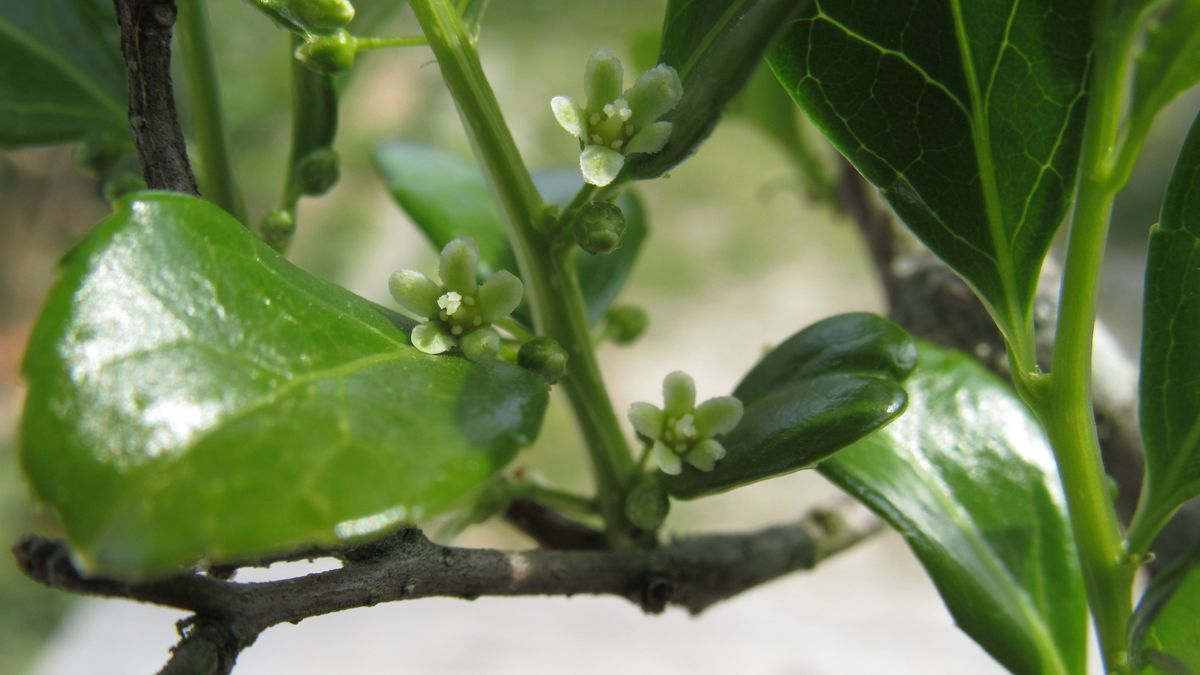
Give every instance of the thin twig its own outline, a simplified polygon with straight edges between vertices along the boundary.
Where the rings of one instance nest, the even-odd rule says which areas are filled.
[[[329,551],[344,561],[342,568],[279,581],[243,583],[196,573],[137,583],[81,575],[64,542],[26,535],[13,549],[20,568],[30,577],[50,587],[81,594],[137,600],[191,611],[196,615],[181,626],[182,639],[164,673],[228,673],[241,650],[251,645],[262,631],[277,624],[379,603],[430,597],[532,596],[613,595],[626,598],[648,613],[660,613],[670,604],[696,613],[758,585],[797,570],[808,569],[883,529],[880,521],[859,505],[846,499],[834,508],[815,510],[796,522],[748,533],[692,536],[654,549],[506,551],[458,548],[433,544],[417,529],[406,529],[372,543]]]
[[[127,67],[130,125],[148,187],[200,195],[188,159],[186,145],[176,111],[171,74],[171,50],[172,30],[177,14],[175,0],[113,0],[120,29],[122,51]]]

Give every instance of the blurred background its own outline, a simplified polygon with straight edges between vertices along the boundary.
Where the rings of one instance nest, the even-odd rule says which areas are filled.
[[[242,656],[238,673],[396,672],[571,673],[611,672],[920,673],[1000,672],[985,654],[958,631],[900,538],[887,533],[807,574],[783,579],[716,607],[696,620],[676,612],[645,618],[624,601],[591,598],[413,602],[361,610],[270,630]],[[728,392],[763,351],[810,322],[838,312],[882,309],[881,295],[854,226],[810,196],[793,160],[755,126],[731,114],[695,157],[662,179],[636,188],[647,205],[650,235],[621,301],[645,306],[653,320],[645,337],[632,347],[603,347],[601,361],[619,411],[635,400],[656,400],[663,375],[684,368],[696,378],[701,399]],[[431,269],[436,253],[394,205],[370,166],[370,152],[384,140],[414,138],[470,156],[469,146],[428,49],[414,48],[363,54],[342,99],[338,147],[343,178],[329,195],[301,202],[299,229],[289,257],[299,266],[389,306],[385,280],[397,268]],[[11,544],[22,532],[55,533],[55,523],[32,505],[15,463],[15,437],[23,393],[18,369],[29,331],[55,275],[56,260],[109,212],[98,184],[74,166],[70,148],[36,148],[0,154],[0,541]],[[579,149],[549,115],[553,94],[581,95],[583,64],[594,49],[607,46],[624,58],[631,79],[635,53],[658,28],[666,1],[565,2],[558,0],[495,0],[487,15],[480,45],[486,69],[527,163],[533,168],[574,167]],[[165,661],[179,613],[124,603],[74,599],[33,585],[6,559],[0,563],[0,673],[154,673]],[[208,0],[237,174],[253,221],[276,204],[282,185],[289,133],[288,37],[242,0]],[[1133,180],[1117,205],[1112,247],[1103,282],[1103,312],[1129,354],[1137,353],[1144,245],[1183,135],[1200,104],[1192,95],[1164,113]],[[786,477],[695,503],[675,504],[667,532],[740,529],[793,519],[835,492],[813,473]],[[587,489],[580,447],[562,406],[555,405],[537,444],[517,461],[565,486]],[[468,529],[463,545],[519,547],[529,543],[501,524]],[[375,25],[371,35],[415,34],[415,20],[402,9]],[[819,153],[829,151],[809,134]],[[293,567],[263,574],[296,573]]]

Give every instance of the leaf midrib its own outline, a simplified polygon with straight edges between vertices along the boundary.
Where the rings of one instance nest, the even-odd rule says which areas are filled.
[[[955,39],[959,48],[970,101],[971,137],[978,161],[986,218],[996,258],[996,270],[1005,302],[1010,331],[1022,331],[1025,323],[1013,275],[1013,254],[1004,226],[998,186],[992,152],[988,109],[991,84],[995,76],[989,77],[989,89],[987,93],[981,91],[969,43],[960,0],[950,0],[955,29]],[[997,52],[994,70],[998,70],[1020,0],[1013,0],[1005,31],[1005,39]]]
[[[721,17],[706,34],[685,64],[680,68],[678,73],[681,79],[685,80],[691,71],[720,35],[724,33],[727,25],[740,13],[750,0],[737,0],[729,6]]]

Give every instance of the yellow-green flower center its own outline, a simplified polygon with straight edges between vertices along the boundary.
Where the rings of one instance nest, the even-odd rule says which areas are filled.
[[[668,417],[664,424],[662,436],[660,440],[678,454],[685,454],[699,439],[699,433],[696,427],[693,414],[689,413],[678,417]]]
[[[631,126],[625,123],[632,117],[632,111],[625,99],[619,98],[604,105],[601,110],[592,112],[588,117],[586,139],[588,143],[618,150],[623,146],[634,131]]]
[[[451,335],[459,336],[476,328],[483,324],[483,319],[474,296],[464,295],[454,291],[449,291],[438,298],[437,304],[441,311],[437,317]]]

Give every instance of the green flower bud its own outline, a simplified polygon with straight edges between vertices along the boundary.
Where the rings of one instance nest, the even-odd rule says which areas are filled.
[[[353,66],[356,54],[355,38],[342,28],[328,35],[310,36],[305,43],[297,47],[293,56],[311,70],[319,74],[328,76],[344,72]]]
[[[556,383],[564,374],[568,358],[564,349],[553,339],[541,337],[536,337],[525,343],[519,350],[517,360],[519,365],[539,373],[550,384]]]
[[[316,196],[326,193],[338,180],[340,175],[339,160],[339,155],[332,147],[322,147],[308,153],[296,163],[297,180],[302,194],[310,196]]]
[[[316,31],[332,31],[342,28],[350,22],[355,16],[355,10],[351,3],[346,0],[290,0],[289,8],[295,18]]]
[[[111,203],[115,201],[126,194],[148,188],[142,177],[132,173],[121,173],[110,178],[104,182],[102,189],[105,200]]]
[[[292,212],[286,209],[278,208],[272,210],[265,214],[259,224],[259,231],[262,238],[274,250],[282,252],[288,247],[295,231],[296,225]]]
[[[617,344],[624,345],[633,343],[644,334],[649,322],[648,314],[643,308],[630,305],[621,305],[610,308],[606,315],[605,336]]]
[[[619,248],[626,226],[624,215],[618,206],[605,202],[593,202],[584,206],[575,222],[574,233],[576,240],[583,249],[594,254],[608,254]]]
[[[625,506],[625,513],[631,523],[642,530],[651,531],[655,530],[662,524],[669,512],[670,504],[668,497],[656,474],[640,476],[636,481],[626,497]]]
[[[111,172],[126,154],[127,146],[111,136],[104,135],[87,138],[75,147],[73,158],[75,165],[84,171],[94,176],[103,176]]]

